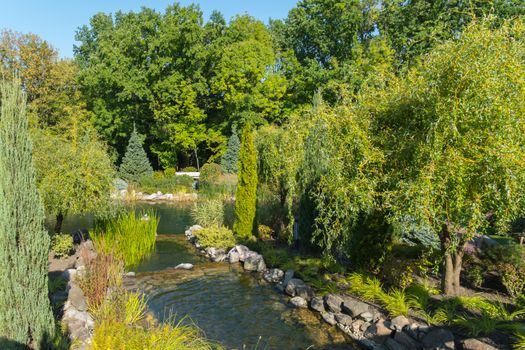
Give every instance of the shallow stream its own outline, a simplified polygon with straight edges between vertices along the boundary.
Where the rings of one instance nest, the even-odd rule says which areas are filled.
[[[203,330],[207,338],[218,341],[229,349],[265,350],[332,349],[354,349],[346,340],[341,332],[321,321],[316,313],[304,309],[295,309],[288,305],[286,296],[274,290],[273,286],[257,279],[253,274],[243,272],[241,266],[231,266],[227,263],[211,263],[197,255],[194,247],[187,243],[183,233],[186,227],[191,225],[190,204],[181,204],[171,205],[157,204],[153,206],[160,216],[156,249],[136,270],[136,276],[125,281],[127,286],[145,293],[150,309],[159,320],[194,324]],[[180,263],[193,263],[194,267],[191,271],[173,269]],[[64,225],[71,229],[77,228],[81,221],[71,220]]]

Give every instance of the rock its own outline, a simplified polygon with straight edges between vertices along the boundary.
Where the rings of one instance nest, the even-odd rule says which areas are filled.
[[[365,338],[358,340],[358,343],[366,349],[371,350],[388,350],[384,345],[376,343],[375,341],[368,339]]]
[[[369,305],[363,302],[349,296],[346,295],[342,297],[342,305],[341,307],[342,311],[353,317],[356,317],[361,314],[365,312],[369,311]]]
[[[263,258],[260,254],[254,253],[256,254],[251,254],[246,257],[244,261],[244,269],[248,271],[254,271],[261,272],[265,270],[266,266]]]
[[[174,267],[174,269],[180,269],[189,270],[193,269],[194,265],[190,263],[181,263]]]
[[[76,284],[72,284],[70,290],[69,289],[68,299],[73,307],[78,310],[81,311],[86,311],[87,309],[87,305],[85,297],[83,292]]]
[[[298,308],[306,308],[308,307],[308,303],[307,302],[304,298],[297,296],[292,298],[291,297],[290,302],[291,304]]]
[[[363,319],[366,322],[371,322],[374,318],[373,314],[371,312],[367,311],[362,313],[359,316],[359,318]]]
[[[343,300],[340,296],[333,294],[327,294],[325,297],[325,302],[329,310],[335,313],[340,313],[341,311],[341,306],[343,302]]]
[[[425,348],[438,349],[442,349],[451,350],[455,349],[454,338],[453,334],[449,331],[443,328],[439,328],[431,331],[423,337],[422,342]]]
[[[70,281],[74,280],[75,274],[76,276],[77,270],[75,269],[68,269],[64,271],[63,270],[62,277],[68,281]]]
[[[391,323],[390,328],[393,330],[400,331],[411,322],[404,316],[397,316],[391,320]]]
[[[240,256],[236,248],[232,248],[227,255],[227,259],[231,264],[236,263],[238,263],[240,260]]]
[[[496,350],[496,348],[492,346],[477,339],[471,338],[461,341],[461,342],[463,349],[464,350]]]
[[[282,270],[276,268],[272,268],[264,272],[263,277],[267,282],[273,283],[277,283],[281,281],[283,279],[284,273]]]
[[[327,311],[325,309],[324,301],[322,297],[313,297],[310,302],[310,308],[319,312],[323,312]]]
[[[283,281],[283,285],[286,286],[290,280],[294,277],[294,270],[292,269],[288,269],[285,273]]]
[[[297,288],[301,288],[306,287],[305,282],[300,279],[292,278],[285,286],[285,293],[291,296],[296,296],[297,294]]]
[[[415,340],[404,332],[402,332],[396,331],[394,335],[394,340],[403,345],[407,348],[410,349],[422,349],[422,346]]]
[[[135,275],[135,272],[131,271],[126,273],[125,272],[125,276],[130,277],[135,277],[136,273]]]
[[[344,326],[350,327],[352,324],[352,317],[342,313],[336,313],[334,316],[336,321]]]
[[[324,321],[333,326],[334,325],[338,322],[335,319],[334,314],[327,312],[321,312],[320,314]]]
[[[236,249],[239,255],[239,258],[241,262],[245,262],[244,261],[249,253],[251,252],[249,248],[243,245],[238,245],[233,248]]]
[[[383,344],[386,340],[386,339],[390,337],[392,333],[392,331],[389,327],[389,323],[385,321],[381,318],[378,322],[370,326],[365,333],[364,336],[373,340],[378,343]]]
[[[297,286],[295,290],[297,296],[299,296],[309,301],[315,296],[314,290],[309,286],[307,285],[303,285],[305,286]]]
[[[223,249],[219,249],[212,247],[205,249],[206,253],[210,258],[213,262],[219,262],[224,261],[226,257],[225,250]]]
[[[360,330],[363,332],[366,332],[367,330],[371,325],[371,323],[369,322],[365,322],[360,326]]]
[[[385,346],[390,350],[409,350],[409,348],[407,348],[403,345],[399,343],[392,338],[388,338],[385,342]]]
[[[174,195],[171,193],[169,193],[164,196],[166,200],[170,200],[170,201],[174,199]]]

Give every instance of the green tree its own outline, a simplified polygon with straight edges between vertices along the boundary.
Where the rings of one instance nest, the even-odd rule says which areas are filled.
[[[258,178],[257,175],[257,157],[253,140],[252,130],[250,126],[245,126],[242,135],[240,152],[239,153],[238,178],[238,183],[236,192],[235,211],[235,220],[233,228],[234,233],[239,237],[246,240],[252,239],[253,235],[255,223],[257,187]]]
[[[38,349],[45,347],[46,343],[54,334],[54,321],[48,297],[48,256],[50,245],[50,238],[43,225],[44,213],[36,185],[31,152],[32,146],[29,138],[25,99],[19,86],[1,80],[0,84],[1,108],[0,121],[0,307],[0,337]]]
[[[475,234],[494,224],[501,233],[508,232],[508,224],[522,212],[525,193],[525,125],[523,117],[525,110],[525,29],[523,21],[518,20],[495,30],[492,22],[475,23],[468,26],[459,39],[437,46],[430,54],[405,76],[400,79],[392,78],[383,92],[368,95],[370,115],[378,116],[378,134],[387,157],[386,168],[390,190],[386,192],[387,205],[396,217],[411,216],[432,229],[440,239],[444,263],[442,287],[447,296],[460,293],[460,277],[464,247]]]
[[[128,146],[125,154],[119,169],[119,176],[126,181],[132,181],[136,182],[140,180],[141,177],[152,175],[153,171],[146,153],[143,148],[140,138],[134,126],[133,131],[129,140]]]
[[[64,217],[68,215],[93,213],[98,214],[102,213],[110,207],[110,194],[114,189],[115,172],[107,151],[106,145],[98,139],[96,132],[86,119],[89,115],[80,107],[74,108],[70,107],[72,115],[65,118],[54,128],[37,128],[32,130],[35,147],[33,151],[33,156],[37,172],[38,187],[39,187],[47,214],[55,215],[56,219],[55,232],[60,232]]]
[[[228,141],[228,146],[226,151],[221,160],[221,165],[223,172],[230,173],[236,173],[237,171],[239,155],[240,143],[239,137],[238,137],[236,128],[234,127],[232,130],[232,134]]]

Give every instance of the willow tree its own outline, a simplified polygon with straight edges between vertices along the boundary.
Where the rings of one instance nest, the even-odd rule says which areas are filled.
[[[0,311],[0,338],[20,344],[20,349],[25,345],[31,345],[37,349],[41,348],[54,333],[54,321],[48,297],[48,254],[50,246],[50,238],[44,227],[44,213],[36,185],[35,172],[32,161],[32,146],[29,138],[25,99],[19,86],[1,80],[0,85],[1,107],[0,128]]]
[[[241,146],[239,154],[238,175],[238,183],[236,192],[235,209],[235,220],[233,228],[234,233],[239,237],[243,239],[252,239],[255,224],[257,187],[258,180],[257,171],[257,157],[251,127],[246,126],[243,131],[241,141]]]
[[[387,163],[392,187],[387,196],[391,209],[401,215],[411,215],[429,226],[440,239],[444,261],[442,283],[443,292],[449,296],[460,293],[460,276],[464,248],[467,242],[490,225],[496,225],[500,232],[508,232],[507,225],[522,211],[525,198],[525,57],[525,24],[519,20],[494,30],[488,22],[469,25],[458,40],[451,41],[437,47],[400,81],[392,80],[385,95],[375,95],[376,106],[372,113],[378,116],[378,130],[382,132],[382,142],[388,156]]]

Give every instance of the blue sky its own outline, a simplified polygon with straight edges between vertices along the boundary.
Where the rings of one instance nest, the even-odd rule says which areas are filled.
[[[153,8],[159,11],[163,11],[167,5],[171,4],[175,1],[155,0],[61,0],[1,0],[0,5],[0,29],[7,28],[24,33],[33,32],[49,42],[58,50],[61,57],[73,57],[72,49],[75,42],[74,37],[76,29],[81,25],[88,24],[91,16],[98,12],[113,13],[119,10],[128,11],[137,11],[143,6]],[[220,10],[227,20],[236,14],[247,13],[266,22],[271,18],[284,18],[290,9],[295,6],[297,0],[182,0],[178,2],[185,6],[192,3],[199,4],[204,13],[205,21],[213,10]]]

